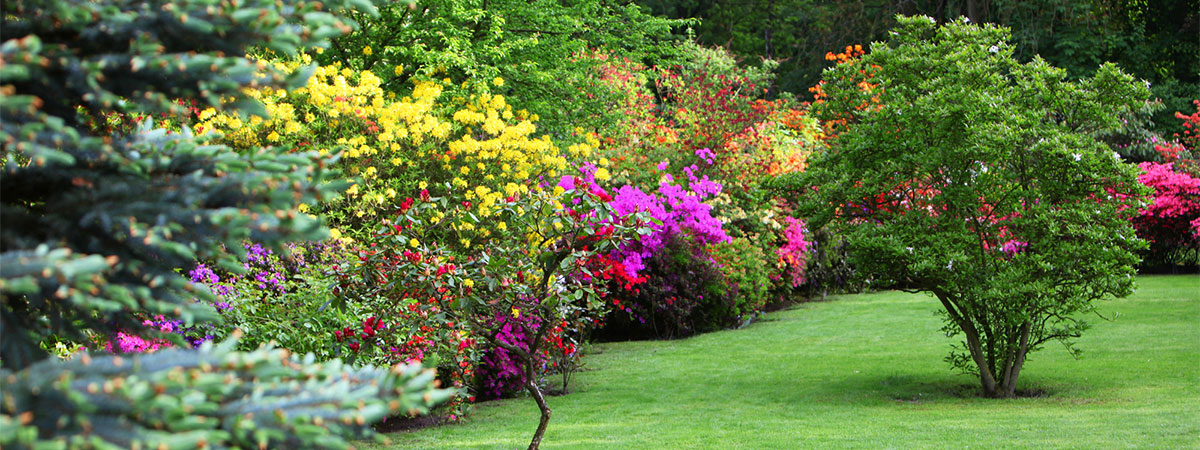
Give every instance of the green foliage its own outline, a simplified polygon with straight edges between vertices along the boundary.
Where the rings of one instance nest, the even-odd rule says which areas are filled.
[[[343,309],[332,306],[340,301],[337,280],[330,274],[332,266],[345,265],[355,257],[349,250],[331,241],[288,246],[291,259],[283,259],[279,253],[252,255],[258,249],[251,249],[247,273],[240,275],[222,273],[218,285],[207,284],[219,296],[218,302],[228,302],[219,309],[222,321],[214,334],[218,337],[228,336],[240,329],[243,334],[237,349],[249,351],[269,343],[299,354],[314,353],[319,362],[338,357],[351,364],[372,364],[386,366],[396,361],[359,361],[351,355],[338,354],[331,331],[340,329],[348,323],[361,322],[360,316],[369,315],[365,304],[347,303]]]
[[[235,352],[236,338],[214,346],[210,341],[195,351],[171,349],[145,355],[89,357],[86,353],[69,362],[43,361],[18,372],[0,371],[5,387],[0,417],[0,446],[48,448],[203,448],[350,448],[348,438],[360,439],[372,435],[369,425],[389,415],[423,413],[453,393],[432,388],[433,371],[411,366],[351,368],[336,360],[319,364],[312,355],[294,357],[288,350],[266,347],[250,352]]]
[[[364,25],[360,30],[334,40],[331,49],[319,58],[324,65],[338,60],[355,69],[372,71],[385,79],[384,88],[394,92],[404,92],[410,77],[449,78],[455,86],[462,85],[467,94],[502,94],[541,118],[542,129],[561,136],[575,126],[588,126],[616,120],[607,107],[615,95],[592,81],[595,60],[584,56],[596,50],[638,60],[661,60],[675,53],[671,29],[689,22],[684,20],[669,20],[646,15],[635,5],[592,0],[448,0],[415,5],[393,4],[382,7],[379,18],[357,17]],[[488,86],[486,82],[500,76],[506,83],[502,86]]]
[[[778,60],[778,87],[782,92],[802,93],[820,79],[821,70],[826,67],[825,54],[848,45],[865,44],[886,39],[888,30],[895,26],[894,14],[929,15],[941,24],[965,16],[975,23],[991,23],[1010,27],[1017,60],[1028,61],[1039,55],[1057,67],[1065,68],[1072,79],[1087,76],[1105,61],[1116,62],[1137,77],[1151,81],[1154,96],[1162,99],[1167,108],[1154,115],[1154,129],[1166,137],[1182,130],[1172,119],[1175,112],[1188,110],[1188,103],[1200,94],[1200,40],[1196,39],[1196,24],[1200,17],[1198,1],[1048,0],[1003,1],[889,0],[846,1],[780,0],[746,2],[730,8],[727,2],[690,0],[637,0],[651,13],[673,18],[698,18],[702,21],[695,29],[696,37],[701,43],[725,46],[751,65],[761,58]]]
[[[728,298],[732,300],[731,311],[724,312],[726,317],[743,318],[759,311],[768,303],[769,292],[774,284],[768,276],[775,272],[771,266],[772,262],[764,251],[747,238],[735,238],[729,242],[714,245],[710,253],[725,278],[724,291],[716,298]]]
[[[902,18],[888,43],[874,45],[870,53],[824,73],[827,99],[815,108],[822,120],[845,120],[834,127],[830,150],[816,158],[807,179],[793,188],[805,196],[817,227],[827,222],[850,241],[848,250],[856,266],[902,288],[934,293],[947,309],[947,334],[963,334],[965,343],[949,360],[958,368],[978,372],[986,396],[1011,396],[1026,355],[1047,341],[1075,338],[1087,326],[1072,313],[1092,311],[1093,300],[1130,294],[1137,250],[1144,246],[1127,221],[1146,191],[1135,179],[1139,171],[1094,137],[1119,125],[1119,117],[1142,105],[1150,90],[1112,65],[1103,65],[1092,78],[1070,83],[1065,72],[1039,59],[1023,65],[1014,60],[1007,30],[992,25],[978,26],[959,21],[939,27],[928,17]]]

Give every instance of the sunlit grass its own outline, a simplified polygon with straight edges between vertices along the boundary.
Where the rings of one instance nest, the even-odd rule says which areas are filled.
[[[1001,400],[979,398],[976,378],[952,372],[943,359],[951,342],[940,331],[939,304],[931,297],[891,292],[844,296],[771,314],[744,329],[713,333],[678,341],[612,343],[595,346],[571,395],[549,398],[554,414],[542,448],[680,449],[687,448],[1200,448],[1200,276],[1142,276],[1136,295],[1099,304],[1104,316],[1120,315],[1114,322],[1093,318],[1094,327],[1077,342],[1084,354],[1077,361],[1055,343],[1032,355],[1021,376],[1019,389],[1044,391],[1042,397]],[[524,448],[536,426],[538,412],[529,398],[479,404],[474,415],[464,423],[389,435],[393,448]]]

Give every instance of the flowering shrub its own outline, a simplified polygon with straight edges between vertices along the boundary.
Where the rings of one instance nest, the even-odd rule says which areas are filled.
[[[528,380],[523,364],[516,355],[502,347],[493,347],[484,352],[478,365],[476,393],[482,399],[493,399],[512,395],[523,390]],[[497,330],[495,339],[528,352],[530,352],[533,335],[526,331],[539,329],[540,323],[537,316],[513,314],[498,314],[493,320],[497,325],[493,325]],[[545,366],[544,355],[538,354],[535,366]]]
[[[1175,170],[1172,163],[1163,164],[1147,162],[1139,165],[1143,172],[1138,178],[1140,182],[1154,189],[1151,202],[1143,207],[1133,219],[1133,223],[1140,237],[1150,242],[1150,254],[1156,261],[1172,263],[1179,262],[1188,262],[1195,263],[1200,246],[1200,179],[1186,173]]]
[[[194,128],[199,132],[217,131],[223,134],[220,142],[241,148],[257,145],[289,145],[295,148],[314,148],[323,153],[342,153],[339,165],[351,183],[342,200],[325,199],[321,204],[307,205],[307,209],[324,213],[341,229],[362,238],[368,237],[377,222],[399,207],[401,192],[410,194],[434,184],[449,183],[475,206],[475,214],[490,218],[503,198],[528,192],[525,180],[540,177],[552,180],[567,167],[566,154],[547,136],[535,137],[537,116],[513,108],[502,95],[487,94],[487,84],[504,84],[500,79],[482,83],[480,92],[467,98],[442,99],[448,80],[415,80],[411,94],[398,99],[380,86],[381,79],[370,71],[355,71],[335,65],[318,67],[304,87],[290,91],[267,89],[249,91],[251,96],[263,102],[270,117],[248,119],[215,113],[212,109],[200,111]],[[582,158],[590,156],[594,146],[585,141],[568,146],[569,155]],[[312,59],[303,54],[298,60],[272,63],[283,70],[297,70]],[[487,231],[477,237],[487,238]]]
[[[195,347],[206,341],[223,339],[239,328],[243,334],[239,341],[240,348],[249,350],[270,342],[301,354],[312,353],[323,361],[340,355],[332,339],[325,334],[324,329],[338,325],[354,315],[355,310],[330,307],[337,300],[332,288],[332,278],[326,273],[332,265],[344,264],[350,250],[336,241],[287,244],[285,256],[253,243],[242,244],[245,255],[239,271],[223,270],[201,262],[187,272],[192,282],[206,286],[216,297],[213,305],[223,320],[218,324],[197,324],[190,327],[177,327],[174,331],[182,336],[187,343]]]
[[[785,244],[776,250],[777,264],[782,268],[782,272],[786,274],[791,287],[798,287],[804,282],[808,256],[810,252],[812,244],[807,238],[808,231],[805,227],[804,222],[791,217],[784,217],[788,227],[783,231]]]
[[[736,299],[732,297],[725,278],[704,245],[688,233],[670,233],[660,236],[659,249],[641,260],[639,274],[645,281],[636,285],[631,289],[620,289],[610,284],[612,291],[609,300],[615,309],[605,318],[605,325],[597,337],[608,339],[650,338],[678,338],[701,332],[716,330],[735,325],[739,319]]]
[[[755,244],[754,255],[775,255],[779,247],[789,245],[785,237],[788,202],[772,195],[762,184],[774,176],[806,170],[808,156],[823,144],[820,123],[788,100],[766,100],[770,77],[765,70],[740,68],[727,52],[685,44],[687,56],[681,64],[666,68],[649,69],[628,61],[606,59],[602,65],[602,79],[616,90],[626,92],[626,120],[613,129],[599,130],[599,154],[608,162],[615,208],[622,211],[645,211],[660,223],[650,226],[655,231],[611,255],[627,273],[614,293],[617,311],[606,319],[604,338],[624,338],[625,329],[639,336],[676,336],[736,323],[740,318],[761,308],[767,299],[784,297],[796,286],[782,279],[802,281],[807,247],[793,242],[789,259],[761,265],[752,257],[746,265],[720,265],[713,261],[714,244],[729,242],[731,236],[747,238],[738,245]],[[680,286],[670,285],[699,273],[712,273],[711,280]],[[756,270],[769,282],[746,282]],[[696,292],[675,300],[670,292]],[[778,297],[762,290],[776,290]],[[654,95],[647,80],[653,80]],[[652,255],[663,256],[650,263]]]
[[[1163,161],[1174,165],[1177,171],[1188,173],[1194,176],[1200,176],[1200,156],[1195,153],[1200,147],[1200,99],[1193,102],[1198,111],[1190,114],[1185,114],[1181,112],[1176,112],[1176,117],[1182,120],[1183,134],[1175,136],[1177,141],[1169,142],[1156,142],[1154,147],[1156,152],[1162,157]]]
[[[701,201],[720,192],[722,186],[706,177],[696,178],[694,174],[695,165],[684,170],[692,181],[686,189],[676,182],[668,173],[659,184],[657,194],[648,194],[633,186],[626,185],[617,189],[613,201],[613,206],[618,215],[622,215],[640,212],[646,213],[657,222],[649,226],[654,232],[643,236],[637,241],[626,243],[615,253],[630,277],[636,277],[644,265],[643,260],[664,248],[672,236],[687,233],[701,246],[712,243],[727,242],[729,238],[722,228],[723,224],[710,215],[711,207]]]
[[[769,303],[772,289],[776,283],[770,278],[774,273],[771,261],[761,248],[746,238],[735,238],[729,242],[711,246],[708,251],[724,278],[725,291],[723,296],[732,299],[733,307],[726,315],[739,319],[757,312]]]
[[[505,351],[488,354],[488,374],[480,386],[493,394],[523,378],[525,387],[544,410],[541,434],[549,417],[539,382],[543,374],[547,343],[570,341],[552,333],[564,333],[570,330],[546,325],[597,319],[606,309],[601,298],[606,295],[603,273],[608,268],[602,256],[635,232],[649,232],[637,216],[616,215],[605,192],[585,188],[584,179],[570,180],[580,188],[534,184],[498,203],[492,217],[481,217],[471,201],[453,202],[454,184],[434,186],[446,196],[432,194],[426,190],[401,202],[394,219],[386,220],[369,247],[363,247],[359,264],[344,269],[346,294],[354,300],[373,304],[376,317],[391,318],[406,309],[446,323],[443,329],[464,327],[450,342],[465,342],[457,350],[469,349],[476,341]],[[471,239],[481,235],[482,226],[491,226],[487,246],[470,245]],[[518,362],[522,377],[512,373],[513,362]],[[414,337],[404,342],[390,341],[398,347],[418,339]],[[443,335],[433,341],[448,341]]]

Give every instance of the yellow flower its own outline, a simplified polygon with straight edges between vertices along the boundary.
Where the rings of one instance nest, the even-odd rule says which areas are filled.
[[[330,228],[330,235],[331,239],[336,240],[340,239],[341,237],[341,233],[338,229],[334,228]]]
[[[302,204],[298,205],[297,210],[300,212],[308,212],[310,207],[306,204],[300,203]]]
[[[403,67],[402,65],[398,65],[393,68],[394,75],[401,75],[403,71]]]
[[[373,52],[371,47],[370,46],[366,46],[362,49],[362,53],[365,55],[372,55]]]
[[[504,85],[504,81],[501,77],[497,77],[492,80],[492,83],[496,86],[502,86]]]
[[[353,196],[357,195],[358,191],[358,186],[357,184],[353,184],[350,188],[346,190],[346,194]]]
[[[409,246],[413,248],[417,248],[419,246],[419,242],[417,239],[413,238],[409,240]]]
[[[462,239],[461,238],[460,242],[464,247],[469,248],[471,243],[472,242],[468,239],[464,239],[466,238]]]
[[[496,224],[496,228],[501,231],[505,231],[507,230],[507,226],[505,222],[501,221]]]
[[[462,280],[462,284],[465,286],[469,287],[473,287],[474,286],[474,282],[472,279],[468,278]]]
[[[520,315],[520,311],[518,308],[514,307],[513,307],[511,311],[514,318],[515,318],[519,319]]]
[[[425,181],[420,181],[418,184],[419,189],[421,189],[423,190],[427,188],[427,182]]]

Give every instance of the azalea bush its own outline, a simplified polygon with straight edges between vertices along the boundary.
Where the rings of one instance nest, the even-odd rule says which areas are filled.
[[[738,318],[734,313],[735,301],[727,287],[727,281],[704,245],[695,237],[686,232],[660,235],[658,250],[640,260],[638,275],[643,281],[627,289],[615,289],[608,299],[614,309],[605,320],[605,327],[598,336],[608,339],[678,338],[701,332],[718,330],[735,324]]]
[[[337,64],[316,67],[306,86],[290,90],[274,89],[248,90],[248,94],[264,103],[270,119],[245,119],[201,109],[193,126],[198,133],[218,132],[218,141],[239,148],[254,145],[277,145],[341,155],[336,164],[351,185],[342,197],[305,205],[305,210],[329,217],[338,232],[358,239],[369,238],[382,218],[387,218],[406,197],[433,184],[450,183],[465,201],[472,201],[479,216],[488,217],[503,198],[528,191],[525,181],[532,178],[554,179],[569,166],[567,157],[588,158],[593,148],[581,138],[564,148],[546,136],[537,136],[537,116],[511,106],[502,95],[478,94],[467,97],[444,98],[448,80],[414,79],[410,95],[398,98],[381,87],[382,79],[370,70],[349,70]],[[312,59],[304,53],[299,58],[271,63],[281,70],[299,71]],[[476,82],[494,87],[504,84],[501,78]]]
[[[1139,237],[1149,242],[1149,256],[1155,263],[1178,264],[1200,264],[1200,179],[1188,173],[1176,170],[1173,163],[1165,164],[1146,162],[1139,165],[1143,172],[1138,177],[1138,181],[1153,189],[1150,202],[1142,207],[1132,220]]]
[[[625,96],[616,106],[625,112],[625,119],[615,126],[593,132],[577,130],[593,141],[607,179],[591,181],[610,190],[618,209],[646,211],[657,220],[652,233],[612,254],[626,272],[624,278],[613,282],[613,310],[599,335],[605,338],[680,336],[737,324],[772,301],[788,298],[803,281],[810,247],[799,228],[789,231],[789,202],[763,186],[772,176],[805,171],[809,155],[823,145],[820,123],[791,99],[768,100],[769,69],[739,67],[727,51],[690,44],[682,46],[685,57],[677,64],[651,69],[631,61],[598,54],[601,81]],[[723,265],[713,260],[714,245],[728,242],[732,237],[743,238],[740,245],[756,245],[752,254],[771,258],[750,258],[747,265]],[[686,285],[699,274],[712,275],[706,281]],[[770,283],[755,280],[760,272]]]

